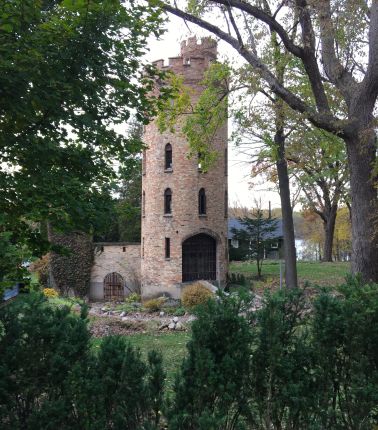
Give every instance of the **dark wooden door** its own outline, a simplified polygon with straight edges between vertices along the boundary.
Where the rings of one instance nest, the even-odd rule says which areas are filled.
[[[115,272],[106,275],[104,282],[104,300],[109,301],[124,301],[124,281],[123,277],[119,274]]]
[[[205,234],[199,234],[194,236],[193,236],[183,242],[182,249],[182,278],[183,282],[198,280],[216,280],[216,240],[210,236]]]

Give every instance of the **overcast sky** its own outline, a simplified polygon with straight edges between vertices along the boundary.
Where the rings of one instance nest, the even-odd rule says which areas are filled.
[[[255,198],[260,199],[264,208],[268,208],[268,202],[272,201],[272,207],[280,207],[280,202],[278,192],[269,192],[266,185],[255,186],[252,191],[249,186],[250,179],[249,174],[251,166],[246,155],[239,154],[237,150],[229,143],[229,202],[232,207],[237,202],[239,206],[252,207]],[[147,57],[149,61],[161,59],[167,61],[168,57],[173,57],[179,55],[180,49],[180,42],[186,39],[190,36],[197,35],[197,37],[208,36],[209,33],[192,24],[188,24],[189,29],[184,22],[178,18],[170,16],[166,24],[167,31],[158,41],[155,37],[150,37],[149,46],[150,51]],[[233,58],[233,64],[240,62],[240,58],[236,52],[224,42],[219,42],[218,49],[218,59],[227,58]]]

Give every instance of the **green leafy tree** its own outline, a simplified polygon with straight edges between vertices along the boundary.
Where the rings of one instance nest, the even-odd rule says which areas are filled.
[[[162,74],[143,64],[141,58],[146,51],[147,38],[152,34],[160,34],[159,26],[161,20],[159,7],[138,2],[73,0],[54,1],[17,0],[0,2],[0,161],[3,167],[0,174],[0,210],[4,215],[2,230],[12,232],[16,241],[27,241],[33,253],[46,251],[47,244],[37,225],[48,221],[61,230],[72,228],[88,231],[96,229],[108,213],[110,192],[117,175],[113,165],[118,159],[122,166],[134,161],[135,154],[141,150],[140,143],[122,133],[122,129],[133,113],[139,121],[145,124],[154,113],[160,96],[150,96],[154,78]]]

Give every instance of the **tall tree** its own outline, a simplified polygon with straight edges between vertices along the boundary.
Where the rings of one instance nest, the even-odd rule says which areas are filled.
[[[292,2],[266,1],[261,2],[234,0],[205,0],[200,2],[189,1],[187,11],[164,1],[162,6],[166,11],[204,28],[229,44],[256,70],[274,93],[294,110],[300,113],[316,126],[341,137],[345,143],[349,162],[352,209],[353,254],[352,261],[353,272],[361,272],[364,279],[378,281],[378,237],[375,227],[378,210],[378,201],[376,189],[377,173],[374,169],[376,161],[376,136],[374,128],[374,110],[378,94],[378,1],[365,2],[359,1],[353,2],[322,0],[315,2],[296,0]],[[257,20],[276,32],[282,45],[295,63],[302,69],[310,90],[309,97],[305,99],[282,84],[275,73],[262,60],[258,53],[249,48],[243,37],[254,30],[253,24]],[[333,110],[326,89],[329,85],[341,98],[344,109]],[[206,14],[210,10],[220,10],[225,20],[217,20],[218,25],[213,24]],[[290,30],[297,27],[294,38],[290,37]]]
[[[292,143],[289,149],[290,170],[302,191],[304,195],[302,202],[304,206],[319,216],[322,221],[324,232],[323,261],[332,261],[334,235],[337,215],[340,203],[349,204],[349,176],[345,151],[340,139],[321,130],[315,129],[305,134],[295,131],[292,136]]]
[[[61,229],[74,228],[92,230],[98,221],[96,211],[107,211],[112,183],[117,177],[113,164],[118,161],[123,165],[133,161],[142,146],[122,133],[123,127],[133,111],[140,122],[146,123],[155,111],[159,96],[149,96],[155,77],[162,75],[149,66],[144,67],[141,57],[145,53],[148,36],[152,33],[159,34],[160,12],[157,7],[136,2],[126,2],[119,0],[44,0],[0,1],[0,163],[2,167],[0,174],[0,210],[4,215],[1,231],[12,231],[15,237],[27,237],[30,243],[41,237],[37,223],[48,220]],[[39,241],[37,248],[41,248],[43,242]]]

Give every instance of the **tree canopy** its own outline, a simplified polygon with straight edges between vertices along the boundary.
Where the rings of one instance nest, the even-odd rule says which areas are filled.
[[[161,96],[150,96],[154,79],[162,74],[140,60],[146,51],[147,38],[151,34],[160,35],[161,11],[155,6],[135,1],[99,0],[17,0],[0,2],[0,161],[2,168],[0,174],[0,210],[3,215],[1,230],[12,232],[12,242],[24,241],[41,251],[42,245],[39,222],[47,220],[62,229],[73,228],[88,230],[93,229],[102,217],[96,216],[98,212],[106,213],[109,203],[109,194],[117,173],[114,167],[118,162],[123,166],[129,162],[134,163],[134,154],[141,150],[140,141],[128,137],[124,128],[132,115],[145,124],[155,112]]]

